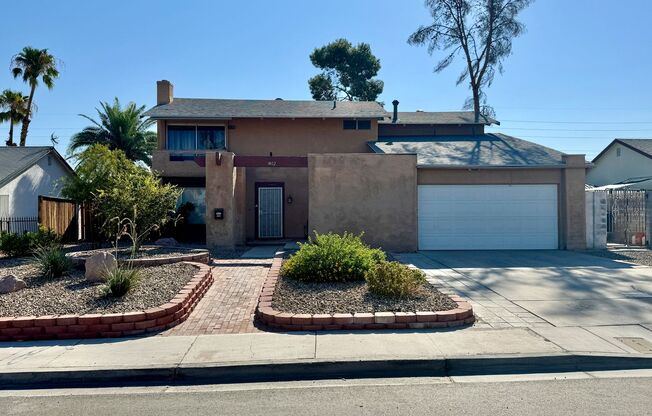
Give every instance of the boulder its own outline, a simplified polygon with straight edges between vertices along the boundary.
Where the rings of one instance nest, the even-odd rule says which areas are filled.
[[[116,258],[111,253],[103,251],[88,257],[85,262],[85,279],[91,282],[105,282],[107,273],[111,272],[117,268],[118,264]]]
[[[0,278],[0,294],[11,293],[22,289],[26,287],[26,283],[21,279],[13,275],[7,275]]]
[[[173,246],[177,246],[180,244],[173,238],[160,238],[154,242],[155,245],[162,246],[169,246],[167,247]]]

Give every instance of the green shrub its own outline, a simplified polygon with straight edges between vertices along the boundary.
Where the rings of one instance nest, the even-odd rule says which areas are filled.
[[[0,236],[0,251],[11,257],[19,257],[29,255],[31,251],[32,233],[17,234],[11,233],[3,233]]]
[[[107,274],[105,293],[107,296],[116,297],[121,297],[127,294],[137,283],[140,278],[140,272],[137,268],[119,267]]]
[[[392,262],[384,261],[375,265],[364,275],[369,289],[372,293],[383,296],[397,298],[403,298],[413,296],[418,288],[426,283],[425,274],[420,270],[416,269],[412,269],[398,262]]]
[[[385,254],[382,250],[369,248],[361,239],[362,234],[358,236],[346,232],[342,235],[315,233],[315,239],[309,239],[308,243],[300,244],[300,249],[283,264],[281,274],[294,279],[321,282],[339,282],[364,279],[365,273],[375,264],[385,259]]]
[[[50,245],[37,247],[34,251],[34,263],[41,274],[47,277],[61,277],[72,269],[72,262],[65,254],[61,245],[50,244]]]
[[[60,238],[52,231],[40,226],[38,232],[27,232],[22,234],[10,233],[4,232],[0,234],[0,250],[11,257],[20,257],[35,253],[39,247],[44,247],[60,244]]]
[[[42,226],[39,226],[38,232],[34,233],[29,233],[31,240],[30,244],[33,249],[37,249],[41,247],[53,246],[60,246],[61,238],[52,230]]]

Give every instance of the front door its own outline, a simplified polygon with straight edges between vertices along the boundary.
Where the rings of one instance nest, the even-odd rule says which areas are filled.
[[[258,238],[262,239],[279,238],[283,238],[283,184],[257,184],[257,230]]]

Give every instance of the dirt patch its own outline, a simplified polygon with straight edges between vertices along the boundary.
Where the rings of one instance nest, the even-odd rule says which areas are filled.
[[[362,281],[339,283],[317,283],[297,281],[289,278],[280,277],[274,293],[272,305],[273,309],[284,312],[315,314],[323,313],[392,312],[441,311],[457,308],[457,304],[448,297],[429,285],[424,285],[414,297],[403,299],[395,299],[379,296],[369,292],[366,283]]]

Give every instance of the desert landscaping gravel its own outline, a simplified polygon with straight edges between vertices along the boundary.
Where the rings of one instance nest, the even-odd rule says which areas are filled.
[[[403,299],[395,299],[379,296],[369,292],[364,281],[360,281],[340,283],[322,283],[304,282],[281,277],[278,282],[273,297],[272,307],[276,310],[284,312],[313,314],[324,313],[386,312],[444,311],[456,308],[457,304],[448,297],[429,285],[423,286],[414,297]]]
[[[180,263],[151,267],[141,268],[141,278],[135,288],[122,298],[114,298],[103,296],[104,284],[92,284],[85,280],[83,271],[73,270],[66,276],[59,278],[48,278],[39,276],[30,258],[8,259],[0,259],[0,276],[12,274],[26,281],[27,288],[16,292],[0,295],[0,316],[31,316],[96,313],[107,313],[137,311],[162,305],[172,299],[193,276],[197,269],[190,264]]]
[[[618,260],[625,261],[647,266],[652,266],[652,250],[640,249],[634,250],[604,250],[587,252],[587,254]]]

